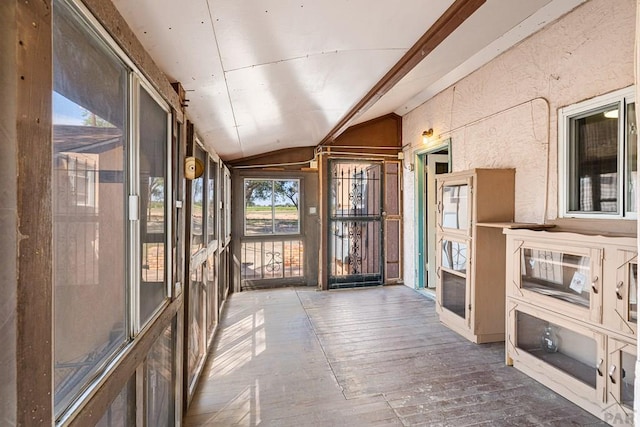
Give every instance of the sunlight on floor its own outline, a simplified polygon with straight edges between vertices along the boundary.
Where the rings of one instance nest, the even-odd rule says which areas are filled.
[[[265,321],[264,309],[261,309],[256,312],[244,318],[233,325],[227,328],[224,338],[220,342],[217,348],[218,355],[216,357],[218,370],[210,373],[209,378],[221,377],[229,374],[240,368],[265,351],[267,347],[266,334],[264,325]]]

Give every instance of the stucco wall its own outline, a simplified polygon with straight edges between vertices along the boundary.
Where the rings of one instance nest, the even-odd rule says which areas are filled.
[[[537,222],[557,218],[557,114],[558,108],[634,84],[635,0],[591,0],[522,42],[403,117],[403,142],[412,145],[405,150],[406,163],[413,161],[413,151],[425,148],[420,134],[429,127],[434,129],[434,141],[451,138],[453,171],[479,167],[505,167],[516,168],[516,221]],[[414,195],[415,174],[405,169],[404,181],[405,213],[405,285],[415,287],[415,241]]]

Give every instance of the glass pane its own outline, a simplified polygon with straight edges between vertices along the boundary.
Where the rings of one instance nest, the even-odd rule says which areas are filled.
[[[65,3],[55,1],[53,17],[54,92],[53,97],[53,169],[52,186],[53,218],[54,343],[54,393],[55,413],[60,414],[66,407],[89,383],[126,340],[126,275],[125,202],[128,192],[124,185],[127,125],[127,92],[128,70]]]
[[[273,234],[273,180],[259,180],[247,179],[245,182],[245,235]]]
[[[96,427],[114,427],[131,426],[135,425],[136,416],[135,411],[135,378],[131,378],[106,411],[101,419],[96,425]]]
[[[224,212],[225,222],[224,220],[225,239],[232,237],[231,236],[231,217],[232,213],[231,194],[231,181],[230,172],[225,168],[224,179],[225,190],[224,197]]]
[[[539,359],[579,380],[589,386],[596,388],[597,343],[594,339],[522,312],[516,311],[516,325],[517,347],[525,351]],[[604,363],[601,369],[605,369]]]
[[[466,279],[458,275],[441,270],[442,278],[442,306],[452,312],[465,319],[466,295]]]
[[[200,360],[204,353],[204,327],[203,277],[202,266],[198,266],[192,273],[189,294],[188,318],[187,319],[189,331],[188,336],[188,374],[189,384],[191,385],[195,379],[196,369]]]
[[[381,245],[382,225],[381,221],[331,221],[331,234],[329,238],[330,262],[330,275],[337,277],[340,276],[359,275],[363,277],[352,277],[351,280],[362,281],[371,280],[382,273],[381,259]]]
[[[174,425],[173,385],[172,376],[173,356],[172,345],[173,339],[172,328],[170,325],[156,341],[151,348],[147,357],[145,381],[147,425],[157,427],[170,426]]]
[[[213,254],[210,254],[207,259],[206,268],[206,284],[207,306],[207,336],[212,333],[216,324],[217,310],[217,270],[216,259]]]
[[[632,354],[623,351],[621,354],[622,370],[620,374],[621,376],[621,383],[620,388],[622,404],[630,408],[634,409],[634,398],[635,376],[636,357]]]
[[[628,281],[629,285],[628,308],[628,315],[627,319],[633,323],[637,323],[637,297],[638,293],[637,284],[637,263],[629,263],[629,276]]]
[[[143,325],[167,297],[167,288],[165,283],[166,259],[166,220],[167,190],[165,185],[167,174],[167,158],[168,114],[144,89],[140,88],[140,199],[142,216],[140,222],[140,233],[142,257],[141,261],[142,271],[140,290],[140,320]]]
[[[204,203],[204,174],[197,178],[191,181],[192,190],[191,195],[192,200],[191,207],[191,254],[194,254],[204,247],[203,231],[204,221],[203,215]],[[197,145],[194,149],[194,156],[201,159],[206,155],[204,153]]]
[[[569,186],[569,211],[600,212],[614,213],[618,212],[618,142],[618,118],[619,104],[615,103],[579,117],[570,119],[569,127],[570,133]]]
[[[216,225],[215,221],[217,208],[216,203],[216,191],[217,165],[210,159],[209,166],[207,188],[207,227],[208,243],[216,238]]]
[[[275,180],[273,183],[274,207],[274,231],[279,234],[290,233],[296,234],[299,233],[299,180]]]
[[[637,212],[636,199],[637,175],[637,159],[638,155],[637,146],[637,129],[635,107],[635,103],[631,103],[627,105],[627,150],[626,171],[625,175],[626,183],[626,212]]]
[[[589,257],[557,252],[527,248],[522,248],[521,253],[521,287],[538,293],[560,299],[581,306],[590,307],[591,284],[590,261]]]
[[[466,272],[467,250],[467,245],[463,243],[445,240],[442,243],[442,265],[443,267],[464,273]]]
[[[382,169],[380,163],[361,163],[333,162],[331,168],[331,215],[335,217],[349,216],[374,217],[381,215],[381,177]]]
[[[468,185],[445,185],[443,189],[443,201],[442,222],[442,226],[446,228],[465,230],[467,229],[469,215],[468,196]]]

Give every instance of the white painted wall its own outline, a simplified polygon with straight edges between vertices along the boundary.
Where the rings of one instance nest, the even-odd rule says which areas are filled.
[[[634,51],[636,0],[591,0],[551,24],[420,106],[403,116],[403,143],[411,145],[405,149],[405,165],[413,161],[413,151],[425,148],[420,137],[424,130],[434,128],[434,142],[451,137],[453,171],[482,167],[508,167],[516,169],[516,221],[539,222],[557,217],[557,114],[558,108],[634,84]],[[414,173],[405,168],[404,179],[405,232],[404,249],[405,285],[415,287],[415,238]]]

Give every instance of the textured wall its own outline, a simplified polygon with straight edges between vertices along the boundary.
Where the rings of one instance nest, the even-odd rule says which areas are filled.
[[[516,167],[516,221],[539,222],[557,217],[557,114],[558,108],[634,84],[635,0],[591,0],[522,42],[403,117],[403,142],[412,146],[406,150],[408,159],[414,150],[422,149],[421,132],[433,127],[436,139],[451,138],[453,170],[458,171],[476,167]],[[405,170],[405,236],[414,236],[413,191],[414,174]],[[405,245],[405,284],[414,287],[415,255],[412,239],[407,237]]]

